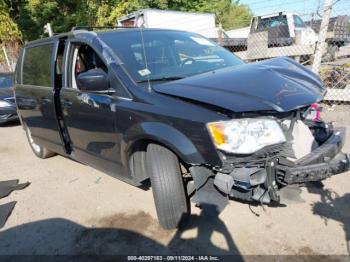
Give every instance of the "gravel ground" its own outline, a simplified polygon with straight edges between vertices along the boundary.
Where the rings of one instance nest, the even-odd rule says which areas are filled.
[[[182,253],[201,254],[299,254],[307,255],[330,254],[349,254],[350,228],[350,184],[349,173],[338,175],[323,182],[311,184],[301,188],[296,200],[276,207],[249,206],[233,200],[219,216],[208,216],[192,205],[192,221],[185,229],[168,231],[161,229],[157,222],[151,190],[135,188],[89,167],[59,156],[44,160],[36,158],[29,148],[22,128],[17,125],[8,125],[0,128],[0,180],[18,179],[22,182],[30,181],[31,185],[23,190],[13,192],[10,196],[0,200],[0,204],[17,200],[17,205],[4,228],[0,230],[0,254],[153,254]],[[347,125],[350,129],[349,109],[336,110],[324,112],[325,117],[336,121],[337,125]],[[350,152],[350,136],[344,150]]]

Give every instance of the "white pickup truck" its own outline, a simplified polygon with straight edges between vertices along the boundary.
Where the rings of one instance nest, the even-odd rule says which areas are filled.
[[[257,16],[253,18],[250,26],[233,30],[225,31],[229,38],[248,39],[250,33],[253,33],[267,30],[272,41],[278,42],[284,40],[288,38],[295,38],[300,35],[300,40],[302,44],[314,44],[317,40],[317,35],[313,29],[305,24],[298,14],[292,13],[281,12],[262,16]],[[281,42],[285,44],[285,41]]]
[[[248,27],[227,31],[226,33],[229,37],[229,39],[223,39],[223,45],[230,48],[233,51],[243,51],[247,50],[248,44],[248,38],[255,34],[265,32],[267,36],[267,46],[269,49],[275,47],[284,47],[293,46],[293,48],[285,49],[286,53],[282,52],[284,56],[297,56],[295,51],[301,50],[300,55],[312,55],[318,40],[318,34],[321,22],[320,20],[304,22],[300,16],[295,13],[282,12],[261,16],[256,16],[252,18],[250,26]],[[348,36],[349,20],[350,16],[339,16],[331,18],[328,28],[327,39],[328,48],[327,52],[334,60],[334,55],[338,48],[344,45]],[[292,55],[287,53],[292,50]]]

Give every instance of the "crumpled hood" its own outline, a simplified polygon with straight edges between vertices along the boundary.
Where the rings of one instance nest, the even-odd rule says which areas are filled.
[[[310,70],[291,59],[287,58],[277,58],[264,61],[226,68],[190,77],[175,81],[152,86],[155,91],[164,94],[180,97],[214,105],[223,108],[237,112],[274,110],[280,112],[287,112],[320,101],[323,97],[325,93],[325,89],[319,77]]]

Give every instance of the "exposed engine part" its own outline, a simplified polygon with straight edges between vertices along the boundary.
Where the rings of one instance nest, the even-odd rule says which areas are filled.
[[[281,126],[285,134],[287,141],[281,154],[282,156],[287,158],[292,161],[293,161],[304,156],[310,152],[309,148],[311,144],[311,151],[326,141],[330,136],[333,132],[333,127],[331,123],[324,123],[321,119],[321,112],[322,108],[317,104],[313,104],[308,107],[300,110],[294,111],[294,116],[290,117],[283,118],[281,122]]]
[[[330,136],[333,132],[333,124],[331,123],[326,123],[322,121],[321,116],[322,107],[319,107],[321,106],[317,104],[313,104],[309,107],[301,114],[301,118],[305,124],[309,127],[312,132],[313,135],[318,144],[319,145],[320,145],[326,141]]]
[[[293,154],[294,156],[290,158],[290,160],[294,161],[303,157],[304,156],[308,154],[314,149],[315,145],[315,139],[309,127],[300,120],[296,120],[294,124],[292,132],[292,146]]]
[[[339,128],[335,128],[331,136],[321,145],[311,152],[311,153],[296,161],[291,165],[282,158],[279,158],[279,164],[276,171],[277,173],[277,180],[279,184],[284,185],[307,182],[310,181],[317,181],[322,180],[330,176],[345,172],[349,169],[350,165],[349,156],[341,152],[341,148],[343,147],[346,134],[346,129],[341,127]]]
[[[276,164],[276,160],[272,160],[265,162],[266,166],[262,167],[238,167],[233,170],[230,174],[217,173],[214,180],[214,185],[222,192],[229,195],[234,198],[249,201],[257,201],[263,203],[269,203],[273,200],[276,201],[280,201],[277,192],[278,188],[276,182],[276,173],[275,168]]]
[[[239,167],[241,168],[236,168],[229,174],[217,173],[214,180],[214,184],[224,193],[229,194],[233,186],[246,190],[250,190],[254,186],[265,183],[267,175],[265,168],[251,167]]]
[[[317,122],[309,121],[304,122],[307,124],[312,132],[314,137],[318,144],[319,145],[323,144],[332,134],[334,130],[333,124],[331,123]]]

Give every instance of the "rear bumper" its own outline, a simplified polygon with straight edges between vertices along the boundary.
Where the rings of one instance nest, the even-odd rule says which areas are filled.
[[[345,128],[337,128],[324,144],[313,151],[311,153],[296,161],[294,165],[292,166],[277,165],[276,169],[281,171],[285,174],[280,178],[282,184],[292,184],[323,180],[324,179],[334,175],[348,171],[350,167],[350,162],[349,155],[342,153],[341,150],[345,142],[346,130]]]

